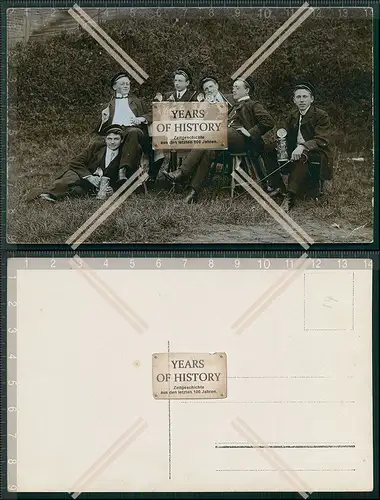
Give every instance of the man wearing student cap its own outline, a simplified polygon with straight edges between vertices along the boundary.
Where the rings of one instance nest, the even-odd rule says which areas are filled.
[[[227,139],[228,151],[232,153],[241,153],[249,151],[253,157],[258,157],[262,153],[264,145],[262,138],[264,134],[273,128],[274,122],[271,116],[259,102],[251,99],[254,89],[254,84],[252,79],[243,79],[239,78],[233,82],[232,94],[234,99],[234,104],[229,111],[228,118]],[[180,168],[171,173],[164,172],[165,177],[173,183],[180,182],[189,184],[190,190],[185,200],[188,204],[197,200],[200,189],[209,171],[211,164],[219,153],[218,151],[194,149],[187,155]]]
[[[70,161],[62,170],[49,188],[36,188],[31,190],[25,201],[30,201],[39,198],[45,201],[54,202],[67,196],[73,196],[96,195],[98,199],[103,199],[111,195],[118,185],[118,176],[122,145],[123,130],[121,126],[114,124],[103,129],[104,139],[103,143],[95,142]]]
[[[189,72],[180,68],[173,72],[173,82],[174,90],[161,94],[159,91],[154,97],[153,102],[160,102],[164,101],[175,102],[187,102],[196,101],[197,92],[188,88],[191,84],[191,77]],[[155,151],[153,156],[154,160],[149,169],[149,178],[147,182],[148,187],[153,185],[161,167],[167,158],[168,163],[170,155],[166,154],[161,151]],[[149,121],[152,122],[152,115],[149,115]]]
[[[112,124],[117,124],[122,126],[123,130],[123,142],[120,163],[119,181],[123,182],[129,177],[138,169],[143,149],[146,145],[147,137],[147,126],[151,118],[149,113],[144,113],[143,105],[140,99],[130,93],[131,85],[127,72],[120,72],[111,79],[110,85],[115,94],[106,108],[102,110],[101,122],[98,128],[98,133],[103,134],[106,127]]]
[[[290,113],[282,127],[286,132],[286,144],[290,162],[283,173],[289,172],[286,195],[281,208],[287,211],[293,207],[296,199],[307,192],[308,186],[310,197],[317,198],[320,193],[320,181],[332,179],[333,168],[330,147],[330,120],[328,114],[314,104],[315,91],[313,86],[308,83],[301,83],[293,87],[293,99],[296,109]],[[276,158],[276,152],[274,148],[264,155],[268,173],[273,172],[272,179],[272,187],[284,189]]]
[[[189,72],[181,68],[180,68],[173,72],[173,80],[174,90],[164,94],[163,99],[165,101],[184,102],[188,102],[196,100],[196,91],[190,89],[191,81],[191,76]]]
[[[233,98],[232,94],[224,95],[219,89],[219,83],[216,77],[212,76],[207,76],[201,80],[199,85],[203,95],[206,102],[214,103],[223,102],[227,103],[229,110],[233,105]]]

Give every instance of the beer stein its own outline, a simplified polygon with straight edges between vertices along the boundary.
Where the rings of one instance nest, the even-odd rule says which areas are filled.
[[[107,198],[107,189],[109,186],[110,182],[110,178],[108,177],[102,176],[100,180],[100,184],[98,193],[96,197],[96,199],[98,199],[103,200]]]

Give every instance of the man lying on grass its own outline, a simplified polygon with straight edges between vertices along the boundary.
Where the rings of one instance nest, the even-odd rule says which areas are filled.
[[[118,125],[113,124],[104,129],[105,140],[91,145],[79,155],[71,160],[69,164],[62,170],[55,180],[50,188],[36,188],[31,190],[27,196],[27,201],[31,201],[38,198],[50,202],[54,202],[67,196],[80,196],[91,195],[95,196],[99,199],[104,199],[108,196],[112,195],[113,191],[118,187],[118,176],[121,153],[121,148],[123,133],[122,127]]]

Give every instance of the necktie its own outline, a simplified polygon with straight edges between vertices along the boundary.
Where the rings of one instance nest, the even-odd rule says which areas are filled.
[[[304,142],[301,132],[301,126],[302,118],[302,114],[300,113],[298,129],[297,138],[297,144]]]

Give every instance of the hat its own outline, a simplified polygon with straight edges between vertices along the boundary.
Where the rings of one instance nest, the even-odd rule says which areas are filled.
[[[174,78],[176,74],[179,74],[183,76],[191,83],[191,77],[190,73],[186,70],[182,68],[179,68],[173,72],[173,76]]]
[[[203,89],[204,84],[208,82],[209,81],[211,81],[218,85],[219,85],[219,83],[216,77],[212,76],[207,76],[202,79],[199,84],[200,89],[204,90]]]
[[[250,89],[249,92],[251,94],[254,92],[255,88],[254,82],[252,77],[251,76],[247,76],[245,79],[239,77],[234,81],[239,80],[245,83],[249,88]]]
[[[313,96],[315,96],[315,90],[313,86],[309,83],[300,83],[296,85],[295,85],[293,89],[293,93],[294,92],[299,89],[305,89],[309,91],[312,95]]]
[[[123,133],[123,129],[121,125],[115,124],[111,124],[104,128],[102,132],[103,135],[106,136],[111,133],[119,134],[122,135]]]
[[[123,77],[125,77],[129,78],[129,74],[125,72],[120,72],[113,76],[110,82],[110,84],[111,88],[112,88],[114,84],[115,84],[117,80]]]

